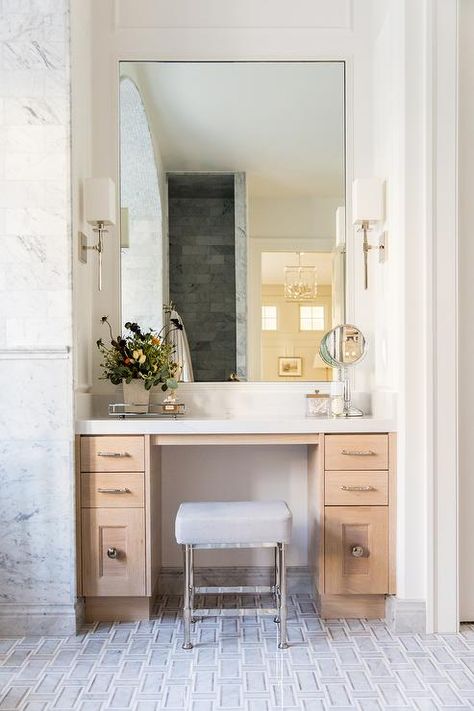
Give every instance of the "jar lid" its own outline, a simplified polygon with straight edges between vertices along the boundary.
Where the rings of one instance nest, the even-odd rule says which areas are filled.
[[[306,399],[307,398],[311,398],[322,399],[328,398],[331,396],[330,395],[326,393],[326,394],[315,393],[305,394]]]

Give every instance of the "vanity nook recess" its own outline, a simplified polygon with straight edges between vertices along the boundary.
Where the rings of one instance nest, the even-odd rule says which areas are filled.
[[[343,62],[121,62],[120,67],[120,179],[120,244],[115,265],[121,286],[114,323],[135,322],[158,331],[173,317],[184,325],[178,346],[181,377],[178,398],[186,404],[186,413],[178,419],[152,417],[108,418],[103,403],[121,400],[118,392],[99,388],[97,402],[77,423],[78,595],[84,599],[86,620],[134,620],[150,618],[163,573],[176,553],[170,545],[170,523],[176,504],[170,493],[184,501],[202,478],[201,500],[217,496],[204,458],[219,457],[219,487],[238,487],[228,476],[226,462],[245,451],[247,471],[255,463],[255,476],[242,475],[241,499],[293,497],[297,512],[295,541],[289,547],[290,582],[293,560],[310,574],[322,617],[385,617],[385,596],[395,593],[396,437],[392,420],[366,416],[352,406],[345,362],[341,367],[320,348],[324,335],[346,321],[346,275],[345,68]],[[346,383],[345,417],[305,418],[305,395],[339,378],[338,366]],[[298,463],[279,472],[274,451],[284,447]],[[184,463],[179,477],[172,477],[173,457]],[[112,254],[105,236],[103,262]]]

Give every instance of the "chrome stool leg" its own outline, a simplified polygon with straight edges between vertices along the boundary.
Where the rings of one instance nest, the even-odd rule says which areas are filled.
[[[191,618],[191,622],[194,623],[197,621],[194,615],[194,603],[195,599],[194,580],[194,548],[191,544],[190,549],[190,596]]]
[[[280,586],[280,594],[279,615],[280,619],[279,630],[279,638],[278,649],[284,649],[288,648],[287,637],[287,584],[286,561],[286,545],[280,542],[279,547],[279,554]]]
[[[184,551],[184,603],[183,610],[184,632],[184,640],[182,648],[186,650],[192,649],[192,645],[190,639],[190,629],[192,612],[191,607],[191,590],[192,568],[192,546],[186,544]]]
[[[279,547],[276,543],[274,551],[275,558],[274,559],[275,581],[275,590],[274,594],[275,602],[275,607],[279,610],[280,604],[280,589],[281,585],[280,566],[280,558]],[[280,618],[278,613],[274,618],[274,623],[280,623]]]

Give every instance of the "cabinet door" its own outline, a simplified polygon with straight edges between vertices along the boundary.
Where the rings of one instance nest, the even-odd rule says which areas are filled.
[[[144,510],[136,508],[95,508],[97,509],[82,509],[82,549],[83,571],[83,595],[88,596],[140,596],[145,594],[145,547]]]
[[[334,506],[325,508],[325,594],[382,594],[388,592],[388,507],[378,506]]]

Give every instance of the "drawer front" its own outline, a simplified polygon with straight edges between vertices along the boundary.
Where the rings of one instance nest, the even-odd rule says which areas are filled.
[[[325,471],[325,504],[331,506],[364,505],[388,505],[388,471]]]
[[[140,472],[129,472],[125,473],[81,473],[81,504],[83,508],[89,508],[106,507],[111,508],[144,507],[144,474]]]
[[[388,434],[367,434],[347,435],[326,435],[325,440],[325,470],[381,470],[388,469]]]
[[[145,539],[144,510],[137,508],[122,509],[118,508],[82,509],[82,550],[83,572],[83,595],[88,596],[145,596]]]
[[[383,594],[388,592],[388,507],[365,507],[361,506],[339,507],[325,507],[325,594]]]
[[[81,472],[127,472],[144,471],[144,438],[140,436],[81,436]]]

